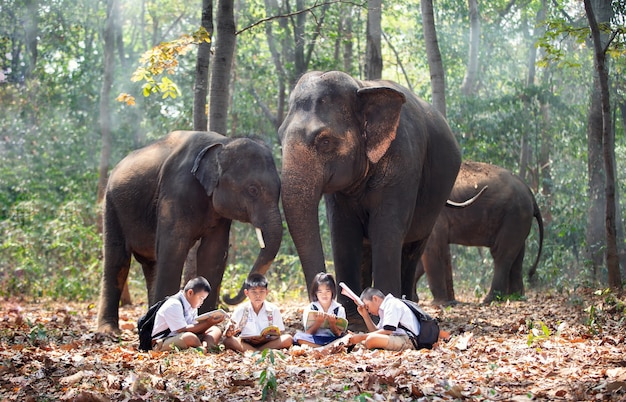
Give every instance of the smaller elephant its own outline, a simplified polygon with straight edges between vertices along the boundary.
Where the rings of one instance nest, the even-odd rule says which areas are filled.
[[[463,208],[447,208],[443,209],[434,226],[416,273],[415,283],[426,271],[434,304],[447,304],[455,302],[452,275],[452,265],[449,244],[489,247],[494,261],[494,274],[490,290],[484,300],[485,304],[492,301],[497,297],[515,294],[524,295],[524,289],[522,268],[525,251],[525,242],[531,227],[533,218],[537,220],[539,231],[539,247],[537,257],[529,272],[529,278],[533,277],[541,255],[543,239],[543,222],[540,210],[530,189],[519,177],[507,170],[491,164],[476,162],[463,162],[449,198],[466,198],[475,193],[477,188],[489,187],[487,191],[472,204]],[[433,286],[433,283],[446,286]]]
[[[273,261],[282,241],[282,218],[278,205],[280,193],[280,181],[270,148],[259,141],[247,138],[229,138],[213,132],[175,131],[155,143],[131,153],[120,162],[111,173],[105,195],[103,216],[104,270],[102,275],[98,324],[98,332],[116,332],[119,328],[119,302],[129,271],[132,255],[141,264],[146,283],[150,305],[180,289],[183,266],[190,250],[196,244],[197,275],[206,277],[214,289],[202,307],[201,312],[215,307],[228,255],[230,229],[232,220],[248,222],[256,226],[261,248],[251,271],[265,274]],[[244,299],[242,289],[236,297],[224,301],[236,304]]]

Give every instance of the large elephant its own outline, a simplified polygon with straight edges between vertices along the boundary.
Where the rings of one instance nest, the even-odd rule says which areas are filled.
[[[319,200],[324,195],[330,228],[335,271],[338,282],[344,282],[356,291],[361,290],[361,265],[366,269],[363,256],[370,253],[373,284],[384,292],[411,297],[416,292],[412,289],[415,270],[433,225],[451,190],[461,162],[459,147],[445,119],[431,106],[400,85],[389,81],[360,81],[343,72],[310,72],[301,77],[290,95],[288,113],[279,130],[282,147],[282,202],[286,220],[303,268],[306,281],[309,286],[316,273],[326,270],[318,219]],[[355,306],[341,296],[349,310]]]
[[[492,301],[497,297],[515,294],[524,295],[524,289],[522,268],[525,251],[525,242],[535,218],[538,224],[539,234],[538,255],[528,274],[530,279],[534,274],[542,251],[543,235],[543,220],[534,196],[528,186],[517,176],[505,169],[490,164],[477,162],[463,162],[451,194],[452,198],[465,197],[474,193],[477,189],[488,185],[488,190],[471,205],[460,209],[446,208],[441,212],[433,229],[416,274],[416,282],[425,271],[429,279],[430,288],[435,304],[447,304],[455,301],[452,276],[452,265],[449,244],[489,247],[494,261],[494,275],[489,292],[484,299],[484,303]],[[433,283],[446,286],[432,286]]]
[[[277,254],[282,238],[282,220],[278,205],[280,193],[280,180],[270,149],[259,141],[244,138],[232,139],[213,132],[175,131],[157,142],[131,153],[116,166],[109,177],[104,206],[104,269],[101,284],[98,330],[103,332],[118,331],[118,307],[122,290],[126,281],[132,255],[141,264],[146,281],[150,304],[179,290],[183,265],[190,249],[197,240],[197,274],[206,277],[214,288],[203,306],[203,312],[216,306],[228,253],[231,220],[249,222],[261,232],[264,243],[252,268],[253,272],[266,273]],[[245,297],[241,290],[236,297],[225,302],[239,303]]]

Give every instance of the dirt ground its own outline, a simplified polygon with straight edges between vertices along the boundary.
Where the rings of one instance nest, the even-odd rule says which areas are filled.
[[[280,352],[241,355],[230,351],[216,351],[206,354],[193,350],[178,352],[137,352],[136,319],[146,311],[145,304],[121,308],[121,334],[117,336],[95,333],[96,308],[94,304],[46,302],[24,303],[14,300],[3,300],[0,310],[0,401],[247,401],[251,400],[314,401],[358,400],[362,401],[459,400],[626,400],[626,356],[624,302],[607,293],[580,289],[564,293],[530,293],[525,301],[510,301],[485,305],[472,302],[446,308],[425,307],[452,336],[449,341],[440,343],[432,350],[394,352],[366,350],[359,346],[349,353],[343,348],[324,350],[297,347]],[[293,333],[301,328],[302,300],[281,304],[287,331]]]

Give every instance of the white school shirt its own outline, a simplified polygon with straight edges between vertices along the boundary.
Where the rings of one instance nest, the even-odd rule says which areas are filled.
[[[376,328],[381,329],[390,330],[397,335],[405,335],[407,332],[399,328],[400,323],[407,328],[412,331],[415,335],[419,335],[420,325],[415,316],[408,306],[407,306],[399,299],[395,298],[392,294],[388,294],[380,305],[378,313],[380,318]]]
[[[261,331],[269,326],[269,321],[267,313],[270,309],[272,312],[272,325],[278,327],[282,334],[285,329],[279,308],[270,302],[265,301],[258,314],[255,313],[250,301],[247,301],[236,308],[231,317],[231,321],[235,323],[235,326],[239,326],[244,314],[245,309],[249,309],[247,321],[243,325],[240,336],[245,337],[257,336],[261,334]]]
[[[157,312],[152,333],[153,338],[157,334],[169,328],[173,332],[170,332],[167,337],[178,335],[178,332],[174,330],[186,327],[188,324],[192,324],[196,322],[198,310],[197,308],[193,308],[185,297],[182,289],[176,294],[168,298]]]
[[[307,318],[310,311],[319,311],[334,314],[334,310],[339,306],[336,316],[340,318],[346,318],[345,308],[335,300],[332,300],[331,304],[328,310],[324,311],[319,301],[312,302],[304,309],[303,316],[303,326],[306,327]],[[337,336],[328,328],[319,328],[314,335],[321,336]],[[314,304],[317,310],[313,308]]]

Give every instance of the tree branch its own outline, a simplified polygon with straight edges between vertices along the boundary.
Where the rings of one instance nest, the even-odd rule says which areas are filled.
[[[236,32],[235,35],[238,35],[255,27],[266,22],[282,18],[289,18],[303,13],[310,12],[317,8],[339,3],[350,4],[354,5],[358,7],[365,7],[364,3],[358,3],[350,1],[338,0],[333,0],[331,1],[323,2],[314,4],[313,6],[303,10],[300,10],[282,15],[271,16],[261,19],[250,25]]]

